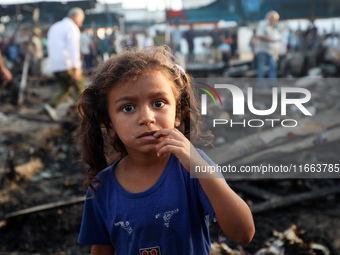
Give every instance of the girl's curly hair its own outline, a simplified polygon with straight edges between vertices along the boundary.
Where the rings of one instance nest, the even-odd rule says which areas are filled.
[[[174,83],[173,91],[176,101],[176,111],[181,123],[178,129],[189,139],[195,137],[203,139],[207,136],[201,135],[200,124],[200,117],[197,98],[191,87],[191,77],[175,64],[175,59],[171,53],[169,46],[161,46],[157,47],[149,47],[139,51],[130,48],[121,54],[112,57],[98,66],[94,71],[92,75],[92,82],[82,93],[79,98],[77,109],[80,117],[79,134],[78,138],[81,146],[81,150],[80,161],[86,163],[89,167],[87,171],[87,179],[84,184],[85,189],[89,187],[96,193],[94,186],[101,182],[96,176],[99,172],[120,158],[126,155],[127,151],[118,136],[111,138],[107,135],[107,130],[111,128],[108,110],[108,93],[117,84],[131,80],[135,80],[142,74],[148,71],[160,71]],[[195,124],[190,127],[190,122]]]

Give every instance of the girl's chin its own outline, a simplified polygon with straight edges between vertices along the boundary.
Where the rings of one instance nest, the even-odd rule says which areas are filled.
[[[146,154],[151,156],[152,155],[157,155],[158,148],[158,144],[148,144],[146,145],[140,146],[139,148],[135,148],[132,150],[139,152],[143,154]]]

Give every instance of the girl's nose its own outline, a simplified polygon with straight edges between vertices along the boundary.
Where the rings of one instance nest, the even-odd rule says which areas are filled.
[[[153,112],[149,107],[145,107],[141,109],[140,108],[139,123],[141,125],[150,125],[151,123],[155,123],[155,117]]]

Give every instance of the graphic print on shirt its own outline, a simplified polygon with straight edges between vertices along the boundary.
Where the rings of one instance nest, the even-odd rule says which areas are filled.
[[[129,235],[131,234],[133,230],[132,229],[130,225],[129,221],[127,221],[124,223],[123,221],[119,221],[119,222],[114,223],[114,226],[120,226],[127,231]]]
[[[169,227],[170,221],[172,216],[177,213],[179,212],[179,208],[175,209],[170,211],[168,211],[163,214],[164,226]],[[158,219],[161,215],[161,213],[159,213],[155,215],[155,218]]]
[[[139,250],[140,254],[141,255],[161,255],[160,247],[158,246],[154,247],[148,248],[143,248]]]

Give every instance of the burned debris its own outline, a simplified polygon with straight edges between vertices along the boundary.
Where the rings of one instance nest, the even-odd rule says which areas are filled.
[[[77,160],[77,146],[74,139],[76,128],[76,120],[65,116],[65,121],[56,123],[51,121],[47,116],[39,112],[45,97],[52,92],[55,85],[46,83],[35,90],[37,100],[26,103],[27,106],[18,108],[9,103],[1,103],[1,146],[0,150],[1,164],[1,188],[0,251],[5,252],[14,251],[18,252],[58,254],[85,254],[89,252],[88,247],[83,247],[76,244],[85,192],[82,187],[86,170]],[[257,230],[253,241],[248,246],[240,247],[226,238],[215,223],[211,224],[212,254],[337,254],[336,250],[340,248],[337,216],[340,211],[339,200],[337,195],[340,191],[340,182],[335,178],[268,178],[264,179],[248,175],[241,177],[225,174],[230,185],[249,205],[253,213]],[[230,135],[235,129],[228,129],[224,144],[215,143],[215,148],[210,152],[217,164],[250,165],[269,163],[273,164],[301,164],[312,161],[316,164],[329,163],[338,164],[339,134],[338,104],[333,104],[331,108],[317,97],[312,97],[312,104],[317,105],[314,119],[308,119],[297,112],[294,117],[300,122],[296,129],[277,127],[271,129],[265,128],[254,131],[248,128],[242,130],[243,136]],[[332,86],[336,86],[336,82],[322,85],[334,92],[329,99],[338,95]],[[319,88],[320,84],[315,82],[311,91],[321,93],[325,90]],[[291,242],[289,233],[295,233],[296,237]],[[61,107],[67,108],[67,103]]]

